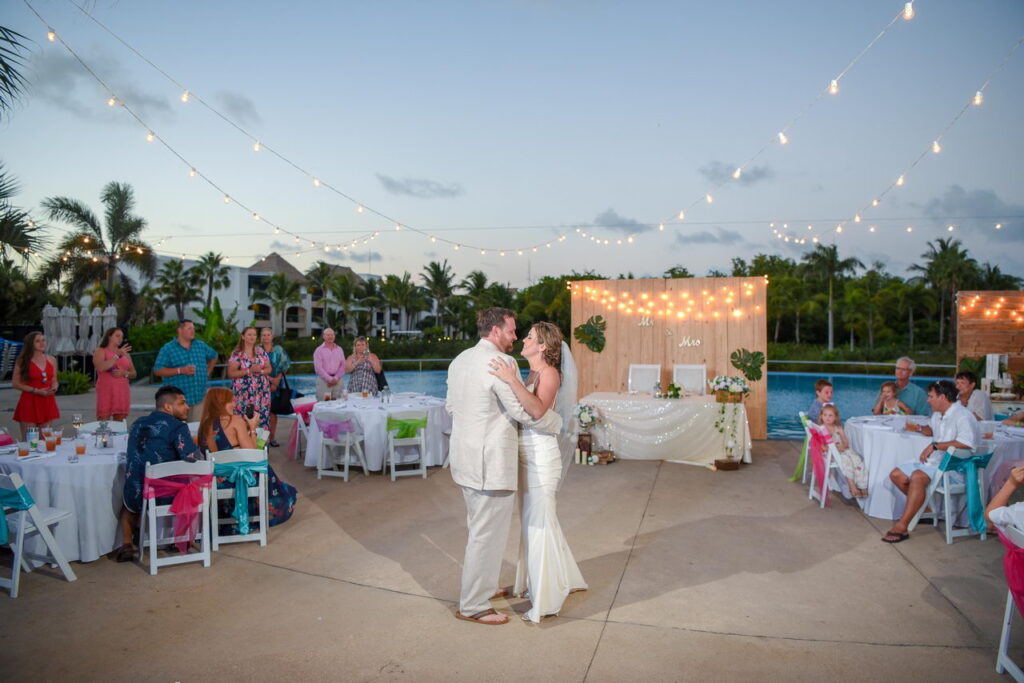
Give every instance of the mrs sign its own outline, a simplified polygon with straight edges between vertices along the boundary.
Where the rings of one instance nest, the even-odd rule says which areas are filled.
[[[708,378],[718,375],[741,375],[730,363],[730,354],[741,347],[767,354],[766,279],[759,277],[738,278],[699,278],[577,281],[571,283],[572,304],[570,325],[573,329],[597,314],[607,321],[605,349],[597,354],[572,338],[571,343],[579,374],[579,397],[598,391],[626,392],[629,364],[661,364],[661,385],[666,388],[671,381],[672,367],[677,364],[705,364]],[[751,385],[751,393],[745,400],[752,439],[767,439],[767,375]]]

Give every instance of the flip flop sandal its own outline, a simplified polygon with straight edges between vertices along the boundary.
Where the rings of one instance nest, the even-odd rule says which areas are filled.
[[[505,588],[500,588],[491,596],[491,600],[503,598],[506,598],[510,596],[510,591]]]
[[[890,532],[881,538],[882,542],[893,544],[903,542],[909,538],[909,533],[898,533]]]
[[[501,625],[509,623],[508,619],[501,621],[486,621],[482,620],[482,617],[499,614],[495,609],[489,609],[470,616],[463,615],[457,611],[455,615],[457,619],[469,621],[486,625]]]

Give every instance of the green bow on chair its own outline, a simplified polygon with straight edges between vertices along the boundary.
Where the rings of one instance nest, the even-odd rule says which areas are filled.
[[[421,428],[425,429],[427,425],[427,418],[401,419],[396,419],[389,416],[387,420],[387,432],[397,430],[396,438],[401,439],[416,437],[417,431]]]
[[[981,501],[981,496],[978,486],[978,469],[986,468],[993,454],[994,453],[978,454],[966,457],[961,457],[948,453],[944,457],[939,468],[940,472],[964,472],[967,503],[967,509],[971,528],[975,531],[981,533],[986,527],[984,512],[984,507]],[[951,511],[946,511],[948,524],[952,524],[953,520],[949,516]]]
[[[248,508],[248,489],[257,483],[256,473],[267,473],[267,461],[258,462],[241,462],[219,463],[215,465],[214,475],[218,477],[224,477],[235,486],[235,505],[232,515],[237,521],[238,535],[245,535],[249,533],[250,522]]]
[[[26,510],[34,504],[34,501],[26,487],[24,485],[14,490],[0,489],[0,547],[9,544],[9,531],[6,516],[6,510]],[[18,571],[18,567],[15,567],[15,571]]]

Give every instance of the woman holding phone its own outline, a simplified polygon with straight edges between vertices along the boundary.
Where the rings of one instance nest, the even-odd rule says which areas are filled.
[[[269,356],[257,343],[257,331],[255,327],[246,327],[242,332],[235,348],[228,360],[227,371],[228,378],[233,380],[232,389],[235,404],[234,411],[238,416],[246,415],[247,409],[251,407],[254,415],[258,416],[258,425],[269,430],[270,400],[270,383],[269,378],[272,368]]]
[[[130,353],[132,346],[126,342],[123,329],[115,327],[106,330],[97,349],[93,352],[93,361],[96,374],[96,412],[98,420],[125,421],[130,411],[130,381],[137,376]]]
[[[364,335],[356,338],[354,342],[353,353],[346,358],[344,371],[350,375],[347,391],[351,393],[369,392],[375,394],[379,389],[376,375],[381,372],[381,363],[378,357],[370,352],[368,340]]]

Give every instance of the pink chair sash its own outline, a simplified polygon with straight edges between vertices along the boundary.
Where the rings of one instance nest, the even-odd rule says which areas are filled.
[[[297,452],[298,438],[298,425],[297,420],[293,424],[288,447],[288,457],[293,460],[299,458],[301,454]],[[316,405],[314,402],[292,407],[295,413],[307,426],[310,422],[310,413]]]
[[[820,492],[820,488],[825,481],[828,474],[825,467],[825,459],[824,454],[832,440],[831,435],[826,433],[811,425],[810,430],[811,438],[808,449],[813,469],[815,480]],[[826,483],[826,488],[825,505],[830,507],[830,496],[827,495],[828,488]]]
[[[170,509],[174,516],[174,535],[176,545],[182,553],[187,552],[188,547],[196,537],[198,529],[199,508],[202,502],[202,489],[211,487],[213,474],[205,475],[177,475],[161,478],[144,477],[143,496],[146,499],[173,497]]]
[[[1024,617],[1024,549],[1017,546],[1004,535],[1002,531],[997,529],[998,535],[1006,550],[1003,562],[1004,572],[1008,587],[1013,597],[1018,610]]]
[[[341,434],[345,434],[354,432],[354,426],[352,420],[317,422],[324,437],[331,439],[337,440]]]

